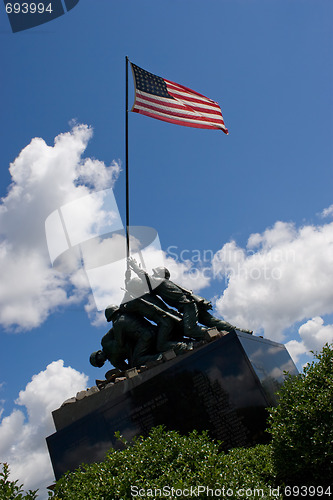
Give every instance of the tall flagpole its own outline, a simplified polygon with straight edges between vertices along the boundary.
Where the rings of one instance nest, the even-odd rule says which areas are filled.
[[[128,262],[128,258],[130,254],[129,235],[129,179],[128,156],[128,58],[126,55],[126,96],[125,127],[125,163],[126,185],[126,255],[127,259],[126,276],[126,280],[130,278],[130,271]]]

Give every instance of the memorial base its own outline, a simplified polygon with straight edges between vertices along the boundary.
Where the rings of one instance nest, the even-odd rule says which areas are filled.
[[[207,430],[212,438],[222,441],[222,449],[227,450],[234,447],[255,445],[269,441],[266,430],[267,407],[276,405],[276,392],[284,381],[284,370],[296,375],[297,370],[289,354],[283,345],[258,337],[236,331],[204,345],[188,353],[166,361],[159,365],[108,385],[99,391],[90,391],[90,395],[79,400],[72,400],[52,413],[57,431],[46,439],[56,479],[69,470],[73,470],[81,464],[102,461],[110,447],[117,449],[121,445],[114,435],[118,431],[128,442],[136,435],[147,435],[152,427],[160,425],[186,434],[195,429],[199,431]]]

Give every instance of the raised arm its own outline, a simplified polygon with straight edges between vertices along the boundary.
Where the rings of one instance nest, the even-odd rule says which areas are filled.
[[[148,275],[148,273],[139,266],[137,262],[133,257],[129,257],[128,260],[129,267],[143,280],[145,280]]]

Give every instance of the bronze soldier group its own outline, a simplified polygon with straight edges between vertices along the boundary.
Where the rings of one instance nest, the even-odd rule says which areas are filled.
[[[101,340],[102,349],[91,354],[90,363],[96,367],[102,367],[107,359],[116,368],[120,370],[141,366],[152,361],[158,361],[162,359],[162,353],[171,349],[178,355],[183,353],[193,348],[193,341],[199,341],[205,338],[208,329],[213,327],[220,331],[232,332],[236,327],[227,322],[214,317],[209,311],[212,307],[210,302],[175,283],[170,280],[170,271],[164,267],[154,268],[152,276],[141,268],[133,258],[128,258],[129,268],[135,272],[137,276],[126,281],[126,288],[124,297],[120,305],[111,305],[106,308],[105,315],[108,322],[112,322],[112,327]],[[248,330],[237,329],[250,334],[254,333]]]

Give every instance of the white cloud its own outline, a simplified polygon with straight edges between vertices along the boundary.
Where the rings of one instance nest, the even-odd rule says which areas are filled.
[[[93,190],[108,188],[112,186],[120,170],[119,163],[113,162],[108,168],[103,162],[88,158],[83,160],[82,156],[92,135],[92,129],[85,125],[77,125],[70,132],[58,135],[55,139],[53,146],[48,146],[42,138],[33,138],[9,167],[12,180],[6,197],[2,198],[0,206],[0,272],[1,276],[0,291],[0,323],[6,328],[28,329],[39,326],[57,307],[80,301],[87,292],[88,284],[86,279],[78,280],[78,275],[71,280],[66,274],[62,274],[51,268],[45,235],[44,223],[48,216],[60,207],[89,194]],[[81,224],[104,224],[109,215],[99,210],[99,218],[91,211],[88,218],[81,213]],[[93,208],[96,213],[100,208],[100,204],[96,199]]]
[[[319,352],[326,343],[333,344],[333,325],[324,325],[324,321],[320,316],[316,316],[300,326],[299,331],[301,341],[292,340],[287,343],[286,346],[294,360],[298,361],[300,355],[305,354],[309,354],[310,351]]]
[[[333,325],[324,325],[324,320],[320,317],[317,316],[308,321],[299,328],[299,333],[301,338],[303,339],[304,343],[309,350],[319,351],[325,343],[333,343]]]
[[[53,146],[48,146],[42,138],[33,138],[10,166],[12,180],[6,197],[2,198],[0,205],[0,271],[2,279],[0,285],[0,324],[10,330],[30,329],[39,326],[57,308],[84,301],[86,309],[95,324],[100,321],[94,319],[95,313],[113,302],[119,303],[123,296],[125,244],[124,236],[120,234],[122,221],[111,188],[121,168],[115,161],[107,168],[103,162],[82,156],[92,135],[92,129],[85,125],[75,125],[71,131],[57,136]],[[204,269],[187,260],[179,262],[161,252],[157,232],[148,228],[134,228],[131,240],[131,253],[137,252],[136,232],[141,243],[141,238],[148,240],[140,248],[147,261],[154,261],[154,266],[166,264],[171,270],[172,278],[184,286],[196,291],[209,285],[211,277],[206,275]]]
[[[235,242],[227,243],[213,258],[213,268],[215,275],[227,280],[228,285],[222,296],[217,299],[216,306],[219,313],[229,321],[241,327],[250,328],[256,331],[264,331],[265,336],[273,340],[280,341],[284,340],[284,331],[293,324],[317,316],[323,316],[333,312],[333,223],[316,227],[308,225],[298,229],[291,223],[277,222],[273,227],[260,234],[254,234],[249,237],[247,249],[239,248]]]
[[[189,260],[184,260],[183,262],[179,262],[170,257],[164,256],[164,264],[170,271],[171,276],[170,279],[176,283],[178,283],[185,288],[191,290],[196,293],[204,288],[208,287],[211,283],[211,274],[210,269],[203,266],[196,266]]]
[[[323,218],[324,217],[328,217],[333,215],[333,204],[331,205],[327,208],[323,210],[321,214]]]
[[[33,377],[24,390],[19,392],[19,396],[15,403],[20,406],[25,406],[28,414],[27,421],[23,411],[15,408],[12,413],[0,421],[0,461],[9,463],[11,471],[11,477],[24,484],[24,489],[40,489],[39,499],[47,498],[45,488],[54,482],[54,477],[45,439],[49,435],[55,432],[51,412],[60,406],[64,400],[74,395],[79,391],[85,389],[89,378],[85,375],[70,367],[64,367],[63,360],[57,360],[48,365],[46,369]]]

